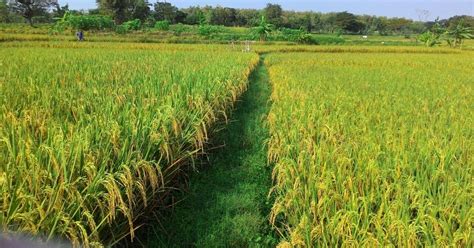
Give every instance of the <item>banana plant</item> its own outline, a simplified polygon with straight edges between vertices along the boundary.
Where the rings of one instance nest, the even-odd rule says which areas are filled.
[[[419,35],[417,39],[428,47],[432,47],[436,45],[441,44],[440,39],[440,35],[430,31],[428,31],[424,33],[420,35]]]
[[[474,38],[473,31],[470,27],[466,27],[462,21],[458,23],[455,28],[448,30],[447,30],[446,34],[447,34],[449,38],[448,37],[447,41],[450,46],[455,48],[458,47],[462,49],[462,47],[464,39],[472,39]]]
[[[268,23],[267,22],[264,16],[262,16],[259,25],[254,28],[254,32],[259,36],[260,40],[261,41],[265,41],[269,35],[270,35],[274,28],[274,27],[272,24]]]

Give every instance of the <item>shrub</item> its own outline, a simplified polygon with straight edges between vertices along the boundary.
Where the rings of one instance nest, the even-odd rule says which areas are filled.
[[[316,38],[311,34],[301,29],[296,29],[282,28],[279,35],[275,37],[275,40],[280,40],[294,42],[302,44],[320,44]]]
[[[198,34],[204,36],[208,37],[214,34],[216,34],[222,31],[222,29],[220,26],[216,26],[210,25],[204,24],[206,25],[200,25],[198,30]]]
[[[274,29],[274,25],[267,22],[264,15],[263,17],[262,15],[259,25],[253,28],[252,31],[255,37],[259,37],[257,38],[261,41],[266,41],[267,39],[273,31]]]
[[[152,16],[151,16],[147,17],[147,18],[144,23],[144,26],[148,28],[154,28],[156,23],[156,19]]]
[[[307,44],[314,45],[319,44],[315,38],[310,34],[308,33],[304,33],[299,36],[296,41],[301,44]]]
[[[119,34],[124,34],[128,33],[129,30],[123,25],[118,25],[117,27],[116,25],[115,32]]]
[[[432,47],[436,45],[441,43],[440,40],[440,35],[438,35],[430,31],[428,31],[418,36],[418,40],[422,42],[428,47]]]
[[[345,39],[341,37],[327,36],[317,36],[313,38],[317,44],[324,45],[330,45],[341,44],[345,43]]]
[[[131,31],[138,30],[141,28],[141,22],[139,19],[135,19],[135,20],[128,21],[126,22],[121,25],[116,26],[115,31],[116,33],[121,34],[125,34]]]
[[[111,17],[102,15],[73,15],[68,12],[58,21],[57,21],[53,28],[58,31],[63,31],[67,28],[71,28],[77,30],[98,30],[111,29],[114,27],[114,23]]]
[[[71,15],[69,18],[69,22],[71,27],[75,29],[88,30],[101,30],[109,28],[113,28],[114,24],[113,20],[108,16],[99,15],[83,16],[75,15]]]
[[[186,31],[186,27],[182,24],[180,23],[176,25],[174,25],[173,30],[174,35],[179,36],[184,32]]]
[[[448,36],[447,43],[452,47],[461,47],[462,49],[463,40],[466,39],[472,39],[474,38],[473,31],[470,27],[466,26],[464,26],[464,22],[462,20],[457,26],[446,31],[446,33]]]
[[[300,36],[301,36],[306,33],[303,30],[297,29],[283,28],[280,30],[284,40],[289,41],[293,41],[295,42],[299,40]]]
[[[137,19],[129,21],[128,21],[122,24],[127,30],[127,31],[138,30],[141,28],[141,20]]]
[[[170,24],[171,24],[168,20],[164,20],[162,21],[157,21],[154,26],[154,28],[160,30],[164,31],[168,31],[170,28]]]

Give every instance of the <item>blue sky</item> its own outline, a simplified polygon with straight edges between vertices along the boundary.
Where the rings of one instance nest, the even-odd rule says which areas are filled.
[[[281,4],[285,10],[311,10],[319,12],[346,11],[358,14],[367,14],[392,17],[394,16],[405,17],[418,20],[419,16],[417,10],[421,9],[430,11],[429,21],[437,17],[444,18],[463,14],[474,15],[474,0],[301,0],[285,1],[275,0],[271,1],[267,0],[246,0],[234,1],[226,0],[222,1],[212,0],[201,0],[197,1],[177,0],[171,1],[167,1],[179,7],[186,7],[196,5],[219,5],[228,7],[243,8],[262,8],[269,2]],[[72,9],[87,9],[95,7],[95,0],[58,0],[62,4],[68,3]],[[157,0],[150,0],[149,2],[153,3]]]

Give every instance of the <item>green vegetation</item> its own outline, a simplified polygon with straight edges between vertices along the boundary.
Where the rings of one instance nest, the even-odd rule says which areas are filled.
[[[319,53],[269,54],[266,60],[273,89],[272,97],[273,104],[268,119],[270,127],[269,159],[275,163],[273,196],[277,197],[272,210],[271,222],[281,227],[279,231],[285,235],[279,247],[310,246],[446,246],[469,247],[474,241],[472,228],[474,224],[472,200],[474,196],[473,169],[473,127],[474,82],[472,75],[473,53],[450,54]]]
[[[114,26],[113,20],[110,17],[101,15],[73,15],[68,12],[60,19],[59,19],[51,29],[59,33],[63,32],[67,29],[88,31],[86,30],[103,30],[112,29]]]
[[[199,174],[190,177],[189,190],[180,197],[185,199],[177,205],[166,222],[154,226],[147,236],[152,238],[146,246],[153,247],[266,247],[275,246],[277,239],[272,235],[268,217],[272,203],[267,197],[271,184],[271,167],[267,166],[265,142],[268,138],[268,132],[265,120],[270,106],[269,97],[271,92],[267,72],[264,66],[259,66],[257,70],[251,75],[249,88],[237,105],[234,112],[229,118],[227,127],[213,138],[213,146],[219,147],[208,154],[204,166],[198,168]]]
[[[231,52],[220,49],[219,54],[211,47],[161,46],[145,50],[132,44],[115,47],[91,48],[84,44],[82,48],[45,48],[21,43],[21,47],[1,47],[0,71],[0,189],[2,193],[0,207],[2,231],[26,232],[51,238],[57,235],[68,238],[75,245],[94,246],[113,243],[127,236],[133,237],[135,228],[139,227],[137,220],[147,207],[163,208],[174,181],[182,169],[193,165],[189,160],[202,150],[209,136],[208,128],[232,105],[247,87],[247,78],[258,62],[258,55]]]
[[[237,9],[218,6],[179,8],[167,2],[150,3],[146,0],[97,0],[97,9],[78,11],[49,0],[27,1],[0,1],[0,223],[7,239],[16,233],[31,234],[43,240],[66,239],[75,247],[97,247],[129,244],[164,247],[319,247],[440,246],[471,247],[474,242],[472,229],[474,225],[473,140],[474,92],[472,74],[474,43],[472,16],[456,16],[435,22],[352,14],[348,12],[327,13],[286,11],[279,4],[269,4],[263,9]],[[84,42],[75,42],[78,31],[84,31]]]
[[[115,31],[119,34],[126,34],[133,30],[142,32],[151,33],[158,31],[168,31],[168,24],[175,25],[175,29],[167,33],[177,37],[187,33],[201,37],[193,37],[194,40],[207,41],[261,40],[294,42],[302,44],[339,44],[344,42],[333,40],[341,35],[377,36],[401,36],[408,40],[418,36],[422,42],[429,46],[437,45],[438,34],[433,34],[433,27],[437,25],[444,29],[450,29],[450,44],[457,48],[459,39],[467,39],[471,38],[474,21],[473,16],[454,16],[448,19],[432,21],[415,21],[404,18],[391,18],[366,15],[357,15],[347,12],[323,13],[309,11],[305,12],[285,11],[279,4],[269,4],[261,10],[253,9],[239,9],[217,6],[192,7],[180,9],[170,3],[157,1],[153,4],[146,0],[103,0],[97,1],[97,9],[86,11],[69,10],[67,5],[61,6],[53,1],[47,0],[25,1],[14,0],[7,4],[4,0],[0,4],[0,21],[7,23],[19,23],[22,15],[32,26],[34,22],[64,24],[64,18],[65,14],[71,19],[68,23],[75,33],[78,29]],[[461,29],[455,28],[461,24],[465,25],[464,35],[457,35]],[[315,35],[331,36],[332,40],[320,39]],[[234,32],[241,28],[246,28],[246,33]],[[400,44],[392,41],[389,45]],[[300,32],[297,36],[293,34]]]
[[[168,31],[170,27],[170,22],[166,20],[162,20],[164,21],[157,21],[154,26],[155,29],[163,31]]]
[[[432,47],[436,45],[441,44],[440,40],[441,36],[442,35],[429,31],[428,31],[424,33],[420,35],[419,34],[418,40],[420,41],[428,47]]]
[[[271,33],[273,31],[274,27],[272,24],[268,23],[267,22],[264,16],[263,17],[262,15],[261,20],[258,26],[253,29],[255,30],[253,30],[257,36],[258,38],[259,36],[260,41],[265,41]]]
[[[474,37],[473,33],[473,29],[464,25],[462,21],[453,28],[447,30],[446,33],[448,36],[448,42],[450,46],[454,47],[458,47],[462,48],[464,40],[469,39],[473,39]]]
[[[129,32],[132,31],[136,31],[140,29],[142,25],[141,21],[138,19],[134,19],[136,20],[133,20],[125,22],[121,25],[116,26],[116,32],[120,34],[124,34]]]
[[[434,26],[430,30],[420,35],[418,39],[426,45],[424,46],[431,47],[441,44],[441,40],[446,40],[448,45],[454,48],[461,48],[465,40],[474,38],[473,31],[471,27],[465,26],[462,19],[457,25],[453,26],[452,25],[448,28],[443,28],[437,20]]]
[[[302,12],[284,11],[279,4],[268,4],[263,10],[236,9],[221,7],[193,7],[180,9],[167,2],[156,2],[153,6],[145,0],[98,0],[98,8],[87,13],[71,10],[66,6],[61,6],[42,0],[37,12],[28,14],[27,18],[31,23],[35,14],[51,23],[48,32],[32,29],[26,29],[17,24],[0,26],[0,41],[49,40],[64,40],[75,39],[70,36],[79,30],[90,31],[84,35],[88,41],[97,41],[96,36],[107,37],[107,41],[127,40],[133,42],[190,43],[225,43],[238,41],[283,42],[290,44],[323,45],[345,44],[354,45],[424,45],[430,47],[444,43],[452,47],[462,47],[464,40],[473,38],[474,19],[470,16],[456,16],[443,20],[438,19],[433,22],[418,22],[402,18],[391,18],[363,15],[356,15],[346,12],[332,13]],[[0,13],[4,15],[0,19],[7,23],[18,23],[18,19],[9,16],[23,14],[25,5],[19,3],[9,5],[3,4]],[[114,35],[121,39],[111,39]],[[18,31],[20,29],[27,31],[22,33]],[[24,6],[19,8],[13,6]]]

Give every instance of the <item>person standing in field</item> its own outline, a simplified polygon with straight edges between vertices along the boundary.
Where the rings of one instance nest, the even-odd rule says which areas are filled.
[[[78,41],[83,41],[84,39],[84,34],[82,30],[81,30],[77,32],[76,35]]]

